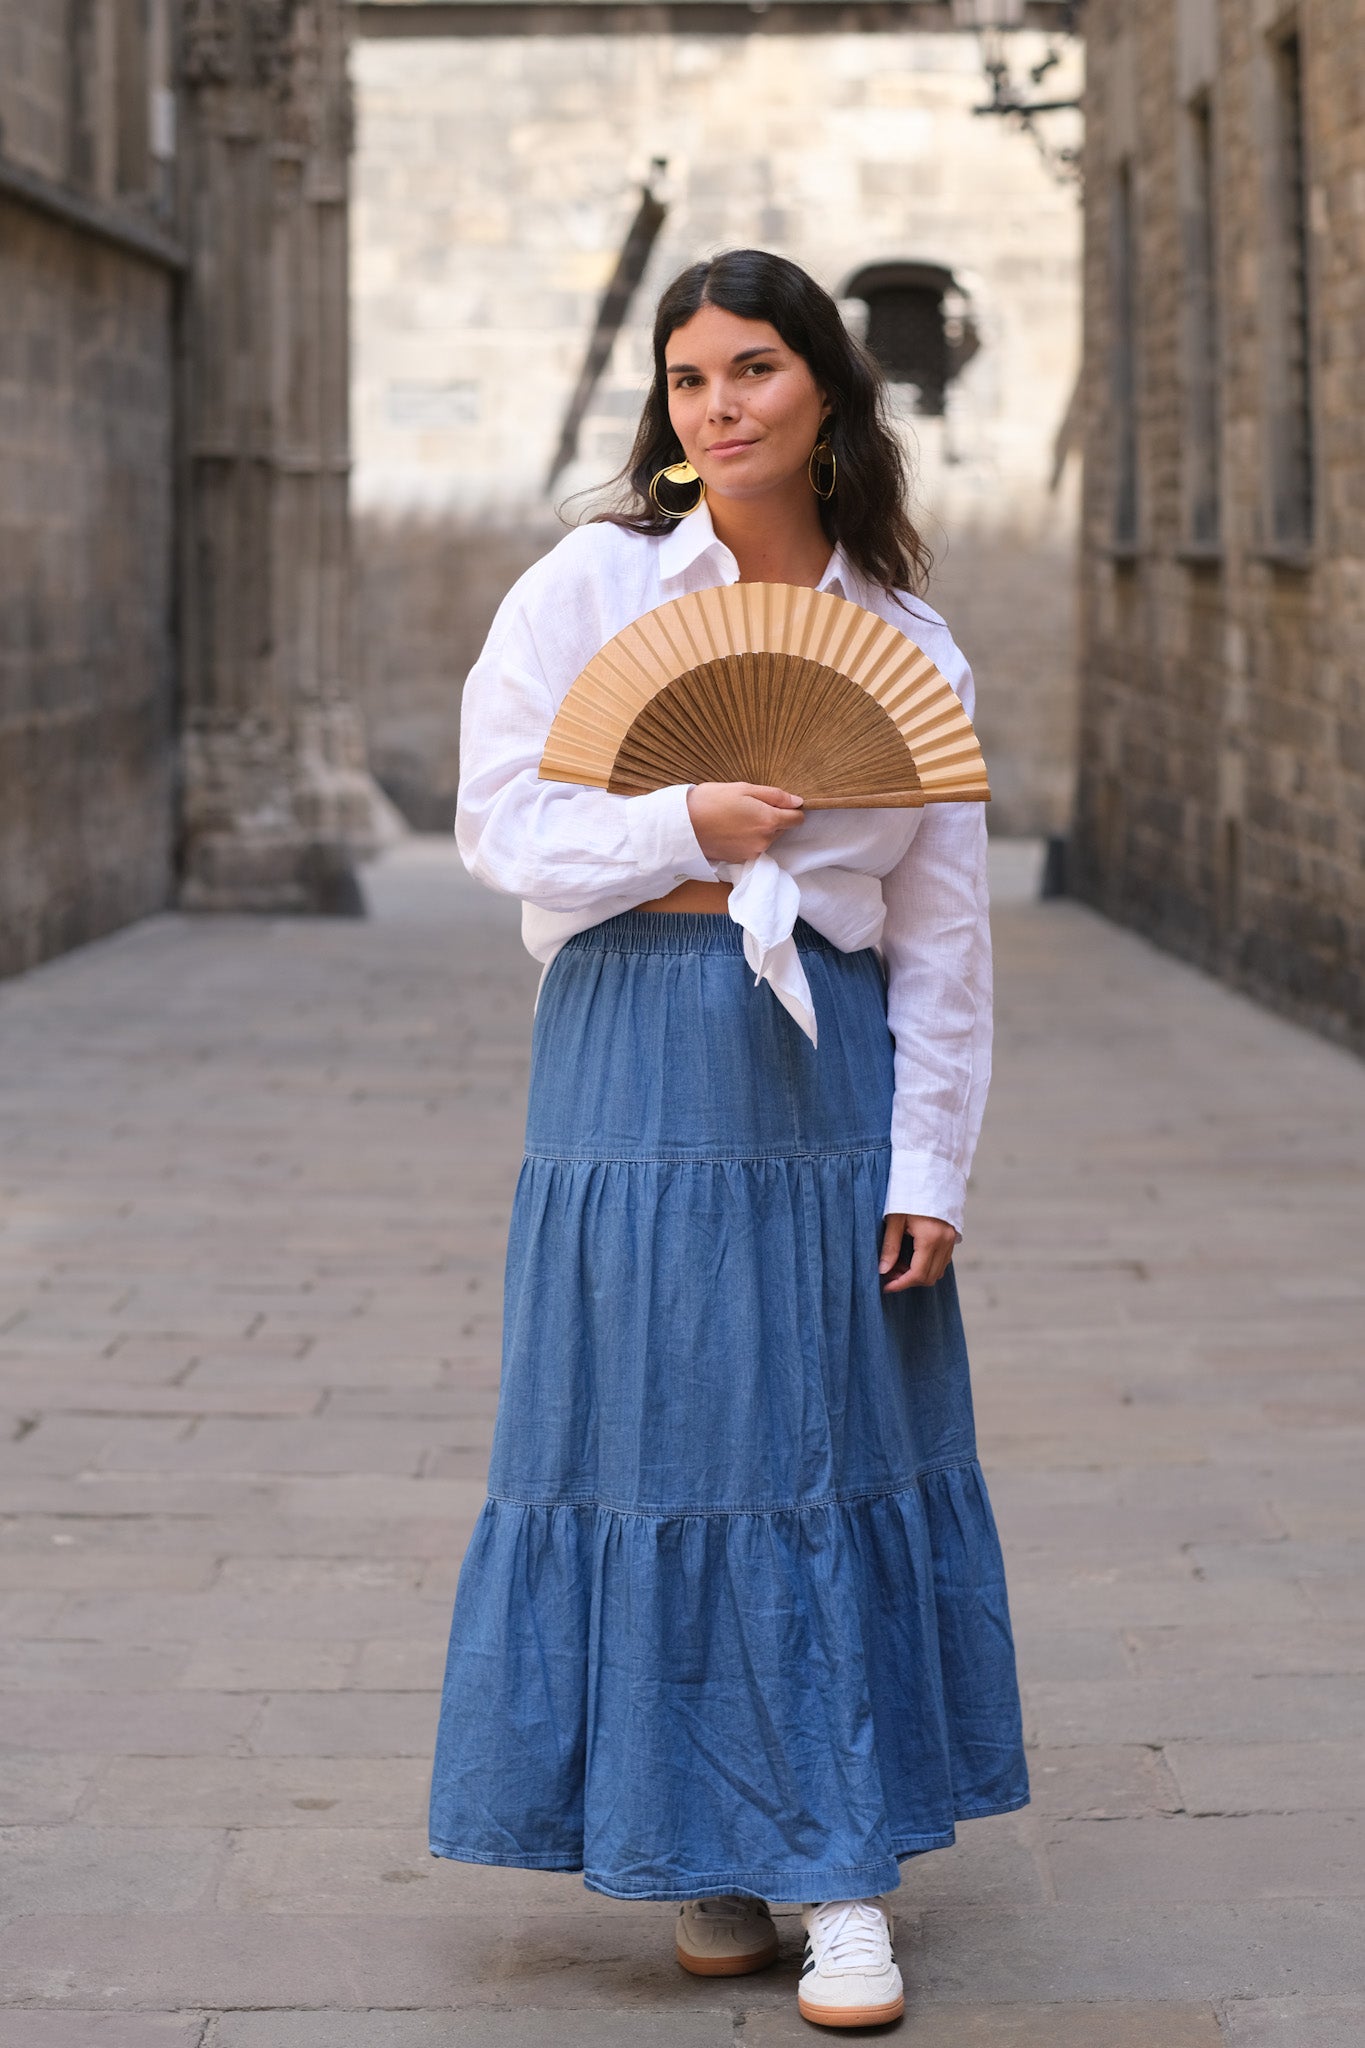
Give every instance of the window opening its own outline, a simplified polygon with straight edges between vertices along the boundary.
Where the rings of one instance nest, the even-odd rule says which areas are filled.
[[[1240,906],[1242,865],[1241,828],[1238,818],[1225,815],[1221,825],[1218,878],[1218,916],[1221,930],[1225,937],[1235,934],[1240,923]]]
[[[1277,545],[1306,546],[1313,538],[1314,499],[1307,192],[1301,40],[1296,31],[1281,39],[1271,48],[1275,109],[1273,128],[1275,202],[1271,253],[1274,339],[1268,379],[1271,533]]]
[[[121,192],[144,195],[150,183],[151,80],[149,75],[148,22],[144,0],[120,0],[115,19],[114,60],[117,184]]]
[[[1186,112],[1186,201],[1183,224],[1185,340],[1185,432],[1183,449],[1186,537],[1197,546],[1216,546],[1221,534],[1220,473],[1220,328],[1217,277],[1213,116],[1210,96],[1205,92],[1190,102]]]
[[[915,411],[921,415],[937,417],[945,414],[948,386],[979,348],[979,339],[964,298],[950,272],[935,265],[880,265],[859,273],[849,284],[844,296],[864,301],[869,309],[865,344],[889,382],[916,387]]]
[[[1125,161],[1117,167],[1112,193],[1111,374],[1114,432],[1114,541],[1119,548],[1134,548],[1137,542],[1138,504],[1136,394],[1136,357],[1134,317],[1136,293],[1133,188],[1132,165]]]

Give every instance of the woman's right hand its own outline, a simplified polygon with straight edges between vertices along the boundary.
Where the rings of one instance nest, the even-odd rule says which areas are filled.
[[[744,863],[766,852],[780,835],[803,822],[802,798],[772,786],[737,783],[700,783],[689,790],[687,804],[696,838],[704,856],[712,862]]]

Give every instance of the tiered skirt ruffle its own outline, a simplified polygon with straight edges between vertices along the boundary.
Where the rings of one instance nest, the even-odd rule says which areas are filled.
[[[1028,1798],[1003,1563],[974,1444],[967,1359],[952,1269],[935,1288],[883,1297],[876,1272],[892,1079],[880,967],[872,953],[846,955],[797,927],[821,1023],[818,1054],[746,968],[729,920],[635,913],[581,933],[553,963],[538,1012],[528,1136],[508,1250],[503,1376],[488,1499],[467,1549],[452,1620],[431,1793],[431,1851],[470,1862],[581,1871],[590,1887],[617,1897],[671,1899],[744,1891],[776,1901],[865,1895],[895,1887],[898,1859],[951,1842],[955,1820],[1018,1808]]]

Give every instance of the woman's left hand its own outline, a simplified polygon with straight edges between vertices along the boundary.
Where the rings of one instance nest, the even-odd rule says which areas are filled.
[[[889,1213],[885,1218],[879,1268],[883,1281],[883,1292],[895,1292],[918,1286],[934,1285],[948,1268],[956,1243],[955,1227],[940,1219]]]

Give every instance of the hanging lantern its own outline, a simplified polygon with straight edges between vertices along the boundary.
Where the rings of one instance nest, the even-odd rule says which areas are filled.
[[[1027,26],[1026,0],[951,0],[954,26],[977,32],[983,70],[992,92],[989,102],[973,109],[976,114],[1007,117],[1031,137],[1049,171],[1062,182],[1076,183],[1080,172],[1079,146],[1057,146],[1045,138],[1036,121],[1039,116],[1079,111],[1082,103],[1076,98],[1045,99],[1037,97],[1037,88],[1062,59],[1058,38],[1076,34],[1085,0],[1057,0],[1051,10],[1056,26],[1048,26],[1046,55],[1029,69],[1027,86],[1015,81],[1007,51],[1007,36]],[[1035,3],[1034,17],[1041,11]]]

